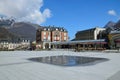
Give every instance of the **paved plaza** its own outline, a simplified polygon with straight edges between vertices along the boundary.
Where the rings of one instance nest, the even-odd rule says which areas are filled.
[[[79,52],[67,51],[63,51],[59,50],[61,51],[7,51],[0,51],[0,80],[120,80],[120,53],[115,53],[97,52]],[[104,62],[93,64],[82,65],[76,66],[66,66],[68,67],[53,65],[44,63],[36,62],[27,59],[32,58],[38,57],[55,56],[59,56],[57,55],[61,55],[78,56],[92,57],[105,58],[109,60]]]

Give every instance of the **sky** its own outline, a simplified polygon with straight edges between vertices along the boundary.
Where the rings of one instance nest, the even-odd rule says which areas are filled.
[[[52,25],[60,27],[65,27],[63,28],[67,29],[70,39],[72,39],[74,38],[77,31],[85,30],[86,29],[93,28],[98,26],[100,27],[104,27],[105,23],[106,25],[108,21],[112,21],[117,22],[120,18],[120,0],[14,0],[14,3],[13,0],[0,0],[0,16],[14,17],[17,21],[28,21],[39,24],[42,26],[47,26]]]

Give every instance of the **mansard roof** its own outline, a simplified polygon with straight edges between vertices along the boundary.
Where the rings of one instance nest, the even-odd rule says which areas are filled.
[[[66,32],[68,31],[64,28],[62,27],[56,27],[52,26],[54,27],[48,26],[49,27],[45,26],[47,27],[41,27],[37,30],[43,31],[43,30],[47,31],[51,30],[49,31],[57,31],[55,30]]]

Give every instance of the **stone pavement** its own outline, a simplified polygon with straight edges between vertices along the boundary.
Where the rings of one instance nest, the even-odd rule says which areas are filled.
[[[5,51],[1,51],[0,54],[0,80],[105,80],[109,79],[110,80],[114,79],[118,77],[118,75],[117,72],[120,71],[120,54],[116,53],[112,53],[94,52],[81,52],[63,51],[11,51],[7,52]],[[106,58],[111,59],[108,61],[93,65],[83,66],[65,67],[58,66],[47,64],[36,62],[34,62],[27,59],[30,58],[36,57],[49,56],[54,56],[57,55],[69,55],[84,56]],[[116,75],[117,77],[113,77],[111,76],[115,75],[114,76]],[[111,77],[112,77],[112,79],[110,79]]]

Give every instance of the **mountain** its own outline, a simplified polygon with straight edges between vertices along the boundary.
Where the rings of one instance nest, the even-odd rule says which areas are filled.
[[[110,21],[103,27],[106,28],[113,28],[116,23],[111,21]]]
[[[0,27],[0,41],[4,41],[13,42],[20,40],[18,39],[20,38],[11,33],[6,29],[2,27]]]
[[[120,20],[114,25],[115,29],[116,30],[120,31]]]
[[[106,32],[109,33],[112,31],[120,31],[120,19],[119,21],[115,23],[111,21],[110,21],[103,27],[106,28]]]
[[[120,23],[120,21],[119,19],[117,23]]]
[[[4,19],[0,18],[0,27],[9,28],[13,25],[11,24],[14,24],[15,21],[12,19]]]
[[[14,34],[15,34],[20,37],[24,39],[27,39],[32,41],[36,40],[36,29],[41,26],[37,25],[37,27],[35,24],[23,22],[15,22],[12,27],[8,28],[8,32],[9,31]]]
[[[16,41],[16,39],[21,39],[19,40],[25,39],[33,41],[37,40],[36,39],[36,28],[37,30],[40,26],[39,25],[28,22],[15,22],[15,20],[11,19],[6,19],[0,18],[0,27],[2,32],[0,32],[1,36],[0,34],[0,39],[4,37],[4,39],[9,40],[9,39],[13,41]]]

